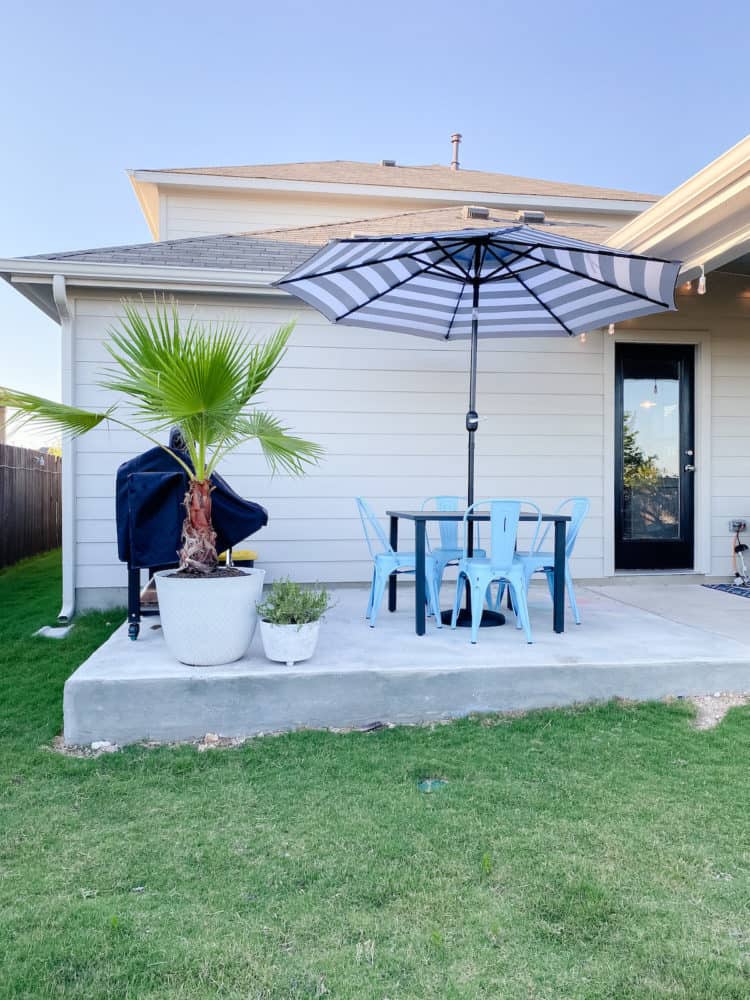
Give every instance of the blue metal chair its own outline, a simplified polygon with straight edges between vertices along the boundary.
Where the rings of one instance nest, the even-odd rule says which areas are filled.
[[[581,621],[576,602],[572,576],[570,570],[570,559],[584,519],[590,508],[590,501],[584,497],[571,497],[561,502],[554,513],[563,513],[569,506],[571,519],[567,526],[565,556],[565,583],[569,601],[576,625],[580,625]],[[532,545],[528,552],[517,552],[518,558],[523,562],[527,593],[534,572],[545,572],[550,594],[554,600],[554,552],[544,549],[552,525],[548,524],[537,545]],[[498,606],[502,595],[498,594]]]
[[[374,627],[377,616],[389,578],[392,573],[414,573],[416,566],[416,554],[412,551],[394,551],[388,540],[382,527],[368,503],[359,496],[356,500],[368,548],[373,561],[373,575],[366,616],[370,623],[370,627]],[[426,552],[425,559],[425,586],[427,597],[428,613],[435,617],[437,628],[442,627],[437,591],[435,587],[435,559]],[[378,551],[377,544],[382,547]]]
[[[532,639],[526,596],[526,581],[523,563],[515,554],[519,520],[522,505],[533,509],[537,516],[534,544],[538,536],[541,524],[541,511],[536,505],[528,501],[500,499],[491,499],[477,502],[467,509],[463,519],[464,535],[464,552],[459,563],[458,576],[451,627],[455,628],[464,588],[470,586],[472,619],[471,628],[471,642],[476,644],[486,595],[491,584],[497,582],[509,587],[519,627],[524,629],[528,644]],[[490,514],[490,557],[469,557],[466,550],[467,526],[468,517],[477,507],[488,507]]]
[[[464,553],[463,547],[459,545],[458,536],[459,523],[455,521],[440,521],[439,525],[440,545],[433,548],[428,535],[427,540],[427,550],[433,557],[435,561],[435,572],[436,590],[439,598],[445,568],[449,565],[457,565]],[[463,499],[457,496],[443,495],[426,498],[421,506],[422,511],[426,509],[433,503],[437,511],[459,511],[463,505]],[[475,524],[475,539],[474,556],[483,557],[487,554],[480,546],[479,524]]]

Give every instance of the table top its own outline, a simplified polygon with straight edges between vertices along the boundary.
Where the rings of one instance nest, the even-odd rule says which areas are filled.
[[[386,515],[390,517],[415,521],[421,520],[430,521],[462,521],[464,517],[464,511],[418,510],[387,510]],[[566,523],[571,521],[571,515],[557,513],[543,514],[541,518],[543,522],[561,522]],[[468,520],[477,521],[490,521],[490,515],[489,511],[485,513],[476,513],[469,515]],[[537,515],[530,513],[523,513],[519,516],[521,521],[532,522],[537,520]]]

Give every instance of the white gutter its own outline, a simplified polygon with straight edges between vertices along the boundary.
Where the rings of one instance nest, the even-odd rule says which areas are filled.
[[[606,214],[632,214],[644,212],[654,201],[622,198],[602,198],[579,196],[559,196],[531,194],[515,194],[468,190],[453,190],[385,185],[308,181],[182,173],[171,173],[167,171],[130,170],[129,175],[141,203],[142,199],[138,192],[138,184],[156,184],[161,186],[306,193],[340,196],[355,196],[410,201],[418,200],[463,205],[471,202],[493,207],[518,208],[541,208],[549,211],[570,210]]]
[[[63,436],[62,485],[62,606],[57,619],[63,621],[71,620],[75,610],[75,492],[75,439]],[[74,405],[74,352],[73,319],[68,298],[64,276],[56,273],[52,279],[53,298],[58,312],[62,335],[62,400],[65,404]]]
[[[0,260],[0,272],[22,281],[58,274],[64,277],[69,286],[78,282],[94,280],[111,285],[113,280],[131,285],[156,285],[161,284],[198,286],[205,285],[226,287],[261,288],[265,291],[274,293],[278,291],[267,286],[285,272],[257,272],[241,269],[217,269],[202,267],[188,267],[130,263],[107,263],[76,260],[8,258]],[[313,246],[311,253],[319,247]]]
[[[634,252],[675,258],[684,261],[681,275],[684,280],[692,279],[703,269],[712,270],[750,251],[750,136],[748,136],[606,239],[609,245]]]

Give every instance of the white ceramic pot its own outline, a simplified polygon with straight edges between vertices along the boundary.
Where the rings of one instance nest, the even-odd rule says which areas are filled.
[[[182,663],[197,666],[211,666],[232,662],[242,657],[250,645],[257,622],[256,604],[261,598],[265,570],[253,568],[241,569],[242,576],[209,578],[182,578],[174,576],[175,570],[160,571],[155,574],[161,624],[168,650]]]
[[[302,625],[277,625],[261,619],[260,628],[265,653],[268,659],[279,662],[283,662],[290,666],[299,661],[307,660],[314,654],[318,639],[320,620]]]

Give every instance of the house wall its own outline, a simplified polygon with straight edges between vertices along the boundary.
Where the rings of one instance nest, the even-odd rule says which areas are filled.
[[[184,310],[206,320],[233,319],[261,338],[294,315],[298,323],[286,358],[269,383],[262,403],[298,433],[320,443],[327,451],[322,463],[302,479],[268,474],[256,447],[250,446],[228,459],[221,470],[239,492],[269,507],[270,525],[251,540],[270,579],[285,574],[304,581],[347,582],[368,580],[370,564],[353,498],[363,494],[380,514],[388,507],[413,508],[435,492],[464,494],[466,467],[467,344],[437,343],[407,336],[335,327],[306,307],[285,299],[183,299]],[[607,336],[597,333],[581,339],[481,341],[478,387],[481,426],[477,438],[477,496],[527,496],[549,509],[568,495],[586,494],[593,504],[577,545],[573,569],[577,577],[600,578],[607,574],[611,543],[610,408],[613,350]],[[619,330],[618,336],[643,334],[653,340],[701,332],[701,357],[712,365],[702,421],[708,422],[709,454],[695,457],[709,464],[707,568],[717,576],[730,573],[730,549],[726,521],[729,516],[750,516],[750,426],[746,416],[750,387],[750,282],[710,276],[708,296],[680,296],[680,312]],[[76,442],[76,584],[80,607],[122,600],[126,574],[115,553],[114,478],[117,465],[147,447],[134,434],[123,430],[101,428]],[[112,398],[95,386],[98,371],[108,358],[103,342],[120,309],[117,296],[74,293],[75,400],[81,406],[108,405]]]
[[[450,206],[451,202],[403,198],[377,198],[358,195],[344,196],[319,195],[307,192],[241,191],[226,192],[203,188],[184,188],[160,187],[159,192],[159,240],[174,239],[213,234],[246,232],[348,221]],[[633,217],[629,214],[615,214],[603,216],[597,213],[565,210],[549,213],[549,217],[589,223],[603,222],[614,227],[623,225]],[[454,201],[457,206],[468,202],[459,193]],[[509,215],[516,209],[508,209]]]

